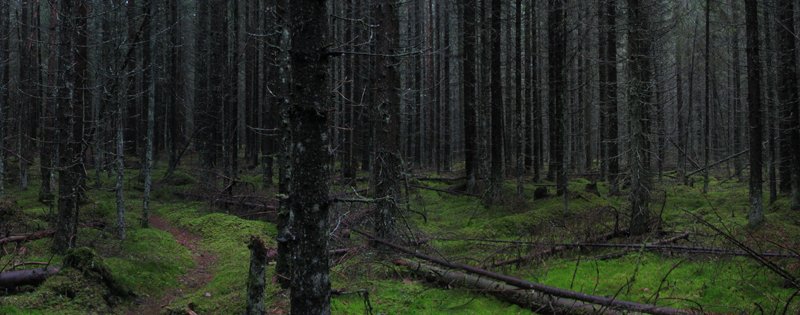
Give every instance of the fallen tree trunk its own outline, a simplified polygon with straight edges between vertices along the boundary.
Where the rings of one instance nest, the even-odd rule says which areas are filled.
[[[535,259],[553,255],[558,253],[564,251],[574,248],[569,246],[561,245],[551,247],[541,251],[535,252],[526,256],[493,263],[489,267],[495,268],[508,265],[519,264],[530,261]],[[586,241],[589,243],[593,243],[607,241],[613,238],[626,234],[626,230],[618,231],[606,233]]]
[[[4,238],[0,238],[0,245],[6,244],[6,243],[25,242],[45,238],[53,236],[55,233],[55,229],[47,229],[49,230],[44,230],[26,234],[8,236]],[[80,225],[80,227],[87,228],[101,228],[105,226],[105,224],[101,222],[94,222]]]
[[[475,195],[464,192],[451,190],[443,189],[421,185],[412,184],[410,187],[427,190],[433,191],[450,194],[458,196],[477,196]]]
[[[622,312],[606,309],[600,306],[575,300],[562,298],[532,290],[527,290],[501,282],[495,281],[488,278],[473,275],[457,271],[436,267],[429,264],[402,259],[395,259],[394,264],[405,267],[412,272],[430,281],[434,281],[447,286],[453,285],[487,293],[505,301],[533,311],[537,313],[558,314],[622,314]]]
[[[512,285],[520,288],[533,290],[558,297],[577,300],[588,303],[604,306],[614,310],[640,312],[661,315],[690,314],[700,314],[700,312],[659,306],[618,300],[614,297],[596,296],[549,286],[493,272],[476,267],[459,263],[450,262],[409,249],[375,237],[365,232],[355,229],[352,230],[377,243],[379,243],[398,251],[448,268],[456,269],[460,269],[471,273],[480,275]]]
[[[38,285],[45,281],[49,277],[59,272],[59,269],[54,267],[49,267],[47,268],[41,268],[4,272],[0,273],[0,288],[12,288],[25,285]]]
[[[611,259],[621,257],[623,256],[632,250],[639,248],[650,246],[651,248],[655,246],[659,246],[661,245],[673,243],[679,240],[682,240],[688,238],[689,234],[687,231],[678,235],[646,244],[643,246],[641,245],[638,247],[635,246],[627,247],[628,250],[603,256],[603,257],[599,259]]]

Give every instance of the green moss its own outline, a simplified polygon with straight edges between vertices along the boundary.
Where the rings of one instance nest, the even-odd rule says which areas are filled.
[[[263,237],[269,247],[275,247],[274,237],[277,233],[274,225],[259,221],[245,220],[232,215],[217,213],[204,213],[199,210],[202,203],[185,203],[158,206],[156,212],[175,224],[203,238],[201,247],[217,257],[213,279],[205,286],[183,297],[172,304],[172,308],[181,308],[191,303],[195,305],[194,309],[201,313],[227,314],[238,313],[245,309],[246,297],[246,281],[249,265],[249,250],[246,243],[251,235],[258,235]],[[272,299],[275,294],[276,286],[269,286],[266,295],[268,299]],[[272,276],[275,268],[269,267],[267,273],[268,278]]]
[[[531,280],[562,288],[569,288],[591,294],[607,296],[616,296],[622,300],[645,302],[654,302],[656,293],[661,285],[658,301],[659,305],[683,308],[691,308],[702,304],[706,311],[733,313],[756,313],[756,304],[760,305],[769,314],[781,309],[794,290],[782,288],[782,280],[760,266],[744,258],[727,259],[689,258],[666,258],[660,255],[635,253],[616,260],[586,260],[579,263],[575,260],[557,260],[543,263],[534,273],[516,272],[521,276]],[[800,304],[795,303],[794,310],[800,310]]]
[[[25,315],[29,312],[34,313],[57,314],[104,314],[111,313],[114,305],[120,301],[106,286],[92,279],[87,278],[82,271],[70,268],[66,268],[56,275],[51,277],[35,291],[30,293],[0,298],[0,304],[11,305],[19,310],[25,310]]]
[[[177,279],[194,265],[190,252],[175,241],[170,233],[155,229],[136,229],[128,233],[126,240],[122,242],[119,256],[111,257],[105,260],[109,267],[120,282],[134,290],[138,295],[160,295],[166,288],[179,286]]]
[[[369,288],[369,301],[374,314],[529,314],[531,312],[490,297],[486,297],[463,289],[441,289],[415,280],[408,279],[404,280],[373,280],[364,282],[362,287]],[[365,314],[366,306],[363,294],[349,294],[333,299],[331,307],[334,314]]]

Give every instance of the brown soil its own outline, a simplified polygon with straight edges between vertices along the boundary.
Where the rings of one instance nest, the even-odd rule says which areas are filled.
[[[213,278],[213,268],[216,264],[216,257],[200,248],[199,244],[201,240],[199,236],[192,234],[185,230],[172,225],[162,218],[154,215],[150,217],[150,223],[151,227],[168,232],[183,246],[187,248],[192,254],[196,266],[178,279],[180,286],[176,288],[169,289],[161,296],[147,296],[138,301],[136,305],[126,313],[130,315],[147,314],[158,314],[173,301],[187,293],[193,292],[210,282]]]

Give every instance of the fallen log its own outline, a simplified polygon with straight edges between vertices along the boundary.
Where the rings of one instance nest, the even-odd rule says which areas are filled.
[[[678,235],[653,242],[644,245],[644,247],[650,246],[650,247],[673,243],[688,238],[689,234],[687,231]],[[623,256],[632,250],[634,250],[638,247],[633,246],[627,248],[628,250],[603,256],[599,259],[609,259],[618,258]],[[642,248],[641,244],[638,248]]]
[[[522,289],[518,287],[486,278],[452,270],[437,267],[429,264],[403,259],[395,259],[394,264],[405,267],[412,272],[430,281],[437,282],[447,286],[453,285],[469,289],[476,290],[490,294],[500,299],[538,313],[561,314],[622,314],[622,312],[606,309],[604,312],[603,307],[575,300],[562,298],[536,291]]]
[[[524,289],[528,289],[563,298],[572,299],[584,302],[604,306],[616,310],[624,311],[641,312],[659,315],[692,314],[701,314],[691,310],[678,309],[618,300],[614,297],[596,296],[545,285],[493,272],[476,267],[460,263],[450,262],[409,249],[375,237],[365,232],[355,229],[352,230],[377,243],[382,244],[397,251],[452,269],[460,269],[475,274],[481,275],[514,286]]]
[[[0,239],[0,245],[7,244],[7,243],[24,242],[45,238],[53,236],[55,233],[55,229],[47,229],[49,230],[44,230],[26,234],[14,235],[8,236]],[[80,227],[85,228],[101,228],[105,226],[105,224],[101,222],[93,222],[80,225]]]
[[[428,177],[423,176],[419,177],[414,178],[419,181],[432,181],[430,182],[436,181],[440,182],[451,183],[459,181],[466,180],[466,177],[436,177]]]
[[[413,185],[409,185],[414,188],[428,190],[433,191],[450,194],[458,196],[475,196],[477,195],[470,194],[465,192],[449,190],[426,186],[424,185],[419,185],[411,184]]]
[[[276,207],[272,205],[267,204],[266,202],[262,203],[251,202],[244,200],[234,200],[229,197],[210,196],[197,194],[193,194],[182,192],[175,192],[174,194],[179,197],[186,199],[191,198],[202,200],[207,200],[211,202],[211,203],[228,205],[233,206],[253,208],[258,209],[275,211]]]
[[[466,238],[468,239],[456,239],[438,238],[439,241],[449,241],[453,240],[492,243],[500,243],[518,245],[557,246],[566,246],[572,248],[618,248],[635,250],[640,249],[651,251],[666,251],[697,254],[704,254],[724,256],[749,256],[752,254],[744,251],[724,248],[665,245],[653,243],[647,244],[603,243],[542,243],[521,241]],[[800,255],[781,252],[761,252],[760,256],[776,258],[789,258],[800,259]]]
[[[25,285],[38,285],[45,281],[49,277],[59,272],[59,269],[54,267],[48,267],[46,268],[41,268],[4,272],[0,273],[0,288],[13,288]]]
[[[574,248],[566,245],[559,245],[535,252],[523,257],[519,257],[503,261],[497,262],[485,267],[490,267],[495,268],[509,265],[518,264],[549,256]],[[609,232],[588,240],[585,242],[590,243],[602,242],[628,233],[624,230],[620,231]]]

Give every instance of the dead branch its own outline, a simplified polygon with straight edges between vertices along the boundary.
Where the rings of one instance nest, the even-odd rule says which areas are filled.
[[[26,234],[8,236],[0,239],[0,245],[6,244],[6,243],[25,242],[45,238],[53,236],[55,233],[55,229],[47,229],[49,230],[44,230]],[[90,222],[92,223],[81,224],[80,227],[85,228],[101,228],[105,226],[105,224],[101,222]]]
[[[707,167],[703,167],[691,172],[687,174],[686,173],[686,177],[689,177],[695,174],[703,171],[707,169],[711,168],[728,161],[732,159],[747,153],[749,152],[749,148],[745,150],[729,156],[713,163],[708,165]]]

